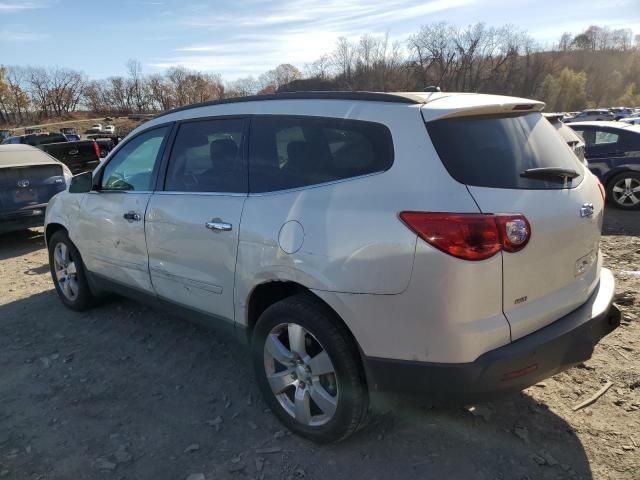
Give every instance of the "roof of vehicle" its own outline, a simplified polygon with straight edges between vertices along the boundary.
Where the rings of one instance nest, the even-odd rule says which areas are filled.
[[[544,107],[544,103],[532,100],[513,97],[468,93],[446,92],[380,92],[358,91],[308,91],[306,92],[288,92],[260,95],[245,96],[205,102],[183,106],[158,114],[154,118],[160,117],[181,111],[204,107],[224,104],[263,101],[286,100],[334,100],[367,101],[418,105],[431,104],[438,101],[434,108],[439,109],[456,110],[500,104],[505,104],[505,110],[512,110],[514,105],[519,104],[533,105],[532,110],[537,111]]]
[[[587,121],[583,122],[575,122],[567,123],[567,125],[573,128],[578,126],[595,127],[604,127],[629,131],[636,133],[640,133],[640,126],[624,122],[618,121]]]
[[[629,126],[628,124],[622,123],[618,121],[584,121],[580,122],[571,122],[566,124],[572,127],[579,126],[599,127],[618,128],[628,128]]]
[[[20,166],[51,164],[59,164],[60,162],[41,150],[37,148],[24,144],[9,144],[7,145],[0,145],[0,168],[6,168]]]

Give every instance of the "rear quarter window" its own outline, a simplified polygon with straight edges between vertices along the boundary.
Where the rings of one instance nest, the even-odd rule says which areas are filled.
[[[390,130],[384,125],[370,122],[330,118],[266,115],[254,117],[251,124],[249,148],[250,182],[250,191],[254,193],[272,192],[313,185],[385,171],[389,169],[393,163],[393,144]]]
[[[580,162],[554,127],[538,112],[506,116],[465,117],[439,120],[426,123],[427,130],[440,159],[451,176],[461,183],[472,186],[512,189],[560,189],[565,187],[562,183],[537,179],[521,177],[521,173],[532,168],[556,167],[574,170],[581,174],[569,183],[572,188],[581,182],[583,169]]]

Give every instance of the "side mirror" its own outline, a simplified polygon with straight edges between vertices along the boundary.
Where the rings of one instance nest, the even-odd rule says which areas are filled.
[[[86,172],[79,174],[72,177],[71,182],[69,189],[69,193],[86,193],[92,190],[93,183],[92,172]]]

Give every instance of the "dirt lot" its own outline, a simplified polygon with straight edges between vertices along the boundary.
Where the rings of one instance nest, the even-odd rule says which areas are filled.
[[[622,326],[599,344],[592,360],[522,392],[494,403],[478,405],[473,412],[460,408],[425,408],[403,399],[378,398],[371,425],[342,445],[318,446],[285,433],[260,399],[246,355],[232,340],[132,302],[115,299],[87,313],[74,313],[63,308],[52,289],[41,230],[0,237],[0,479],[151,479],[330,478],[405,479],[428,478],[483,479],[640,478],[640,214],[608,210],[603,243],[606,265],[613,269],[618,280],[618,302],[625,316]],[[574,413],[571,408],[596,392],[609,379],[614,385],[592,405]]]

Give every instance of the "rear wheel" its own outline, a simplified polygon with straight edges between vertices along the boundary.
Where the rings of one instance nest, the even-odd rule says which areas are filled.
[[[615,176],[608,184],[608,190],[609,197],[616,206],[623,209],[636,209],[640,208],[640,173],[632,171],[627,171]]]
[[[261,315],[255,328],[252,341],[252,354],[258,382],[266,402],[282,423],[295,433],[317,442],[337,442],[351,435],[365,419],[368,407],[368,395],[357,349],[349,334],[328,308],[307,295],[296,295],[272,305]]]
[[[94,304],[95,299],[91,292],[87,281],[81,256],[75,246],[70,240],[66,232],[60,230],[54,233],[51,237],[48,243],[49,249],[49,261],[52,278],[57,292],[60,298],[66,306],[74,310],[83,310],[88,308]]]

